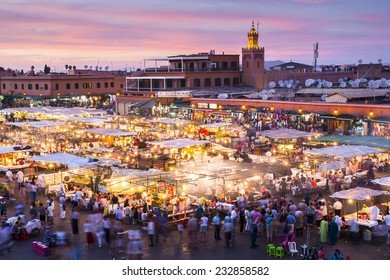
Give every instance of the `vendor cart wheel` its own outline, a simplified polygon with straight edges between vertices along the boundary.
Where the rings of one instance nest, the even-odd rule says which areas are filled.
[[[38,228],[34,228],[31,233],[33,237],[34,236],[35,237],[39,235],[40,231],[40,229]]]

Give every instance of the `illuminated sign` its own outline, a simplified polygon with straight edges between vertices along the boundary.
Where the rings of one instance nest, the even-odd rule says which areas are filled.
[[[198,103],[197,106],[199,108],[206,108],[207,109],[208,107],[208,103]]]

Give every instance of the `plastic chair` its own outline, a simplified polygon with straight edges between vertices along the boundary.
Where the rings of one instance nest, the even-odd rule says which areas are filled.
[[[288,246],[290,255],[293,256],[294,256],[295,253],[298,254],[298,251],[296,247],[296,242],[288,242]]]
[[[279,246],[276,248],[276,252],[275,256],[276,258],[278,257],[283,258],[284,256],[284,251],[283,247]]]
[[[268,254],[270,256],[276,256],[276,247],[274,246],[270,246]]]
[[[267,245],[267,249],[266,253],[269,254],[272,247],[273,248],[275,249],[275,245],[271,243]]]

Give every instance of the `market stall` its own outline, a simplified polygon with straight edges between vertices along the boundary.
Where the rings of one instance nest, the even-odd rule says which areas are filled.
[[[9,168],[9,170],[13,170],[26,168],[31,166],[32,162],[27,159],[27,156],[31,151],[30,147],[24,147],[24,148],[17,146],[3,146],[1,147],[0,148],[0,170],[6,172]]]
[[[356,203],[356,212],[351,213],[344,216],[348,223],[353,217],[356,217],[356,221],[359,225],[364,226],[371,228],[379,224],[377,221],[370,220],[368,214],[370,213],[359,211],[359,201],[370,201],[372,197],[380,196],[381,195],[386,194],[388,195],[389,193],[385,191],[374,190],[369,188],[357,187],[355,188],[341,191],[333,193],[330,197],[335,198],[346,200],[350,204]],[[382,219],[379,215],[377,219]]]

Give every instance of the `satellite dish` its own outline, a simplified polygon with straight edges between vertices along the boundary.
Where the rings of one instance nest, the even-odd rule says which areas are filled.
[[[321,99],[322,101],[326,101],[327,94],[326,96],[326,94],[322,94],[324,95],[321,95]]]
[[[284,84],[282,80],[279,80],[278,83],[279,86],[282,87],[283,87]]]
[[[388,87],[388,83],[387,79],[383,78],[380,80],[379,86],[382,88]]]
[[[224,99],[228,98],[228,95],[226,94],[220,94],[216,97],[219,99]]]
[[[340,85],[341,88],[345,88],[346,87],[346,83],[345,82],[341,82]]]
[[[109,67],[110,66],[105,66],[105,70],[108,71]]]
[[[382,63],[382,59],[378,59],[378,63],[382,64],[380,63]]]
[[[370,80],[368,83],[368,87],[370,88],[374,88],[374,85],[375,81],[374,80]]]
[[[88,69],[88,65],[84,65],[84,69],[87,70]]]
[[[101,65],[99,68],[100,72],[103,68]]]
[[[285,86],[290,89],[292,86],[293,85],[289,83]]]
[[[276,92],[275,89],[271,89],[270,91],[269,89],[269,93],[275,94],[274,93]]]
[[[321,88],[321,84],[319,84],[318,83],[317,88]]]
[[[301,81],[297,80],[296,79],[295,84],[300,84],[300,82]]]
[[[358,61],[359,64],[362,64],[363,62],[362,58],[361,60],[360,58]]]
[[[289,84],[289,81],[287,80],[286,80],[283,82],[284,86],[288,86],[286,85]]]
[[[314,80],[312,79],[307,79],[305,82],[305,86],[308,87],[310,87],[314,82]]]
[[[338,83],[341,83],[345,80],[343,78],[339,78],[338,81]]]
[[[271,81],[270,83],[269,81],[269,86],[270,88],[274,88],[276,85],[277,84],[273,81]]]
[[[380,80],[376,80],[374,83],[373,87],[376,89],[378,89],[380,85]]]
[[[329,88],[331,88],[333,85],[333,83],[331,82],[327,82],[326,86]]]
[[[388,81],[388,87],[390,87],[390,78]]]
[[[262,98],[262,100],[267,100],[268,98],[268,96],[267,95],[263,95]]]
[[[290,84],[293,84],[294,83],[293,79],[291,79],[287,82]]]

